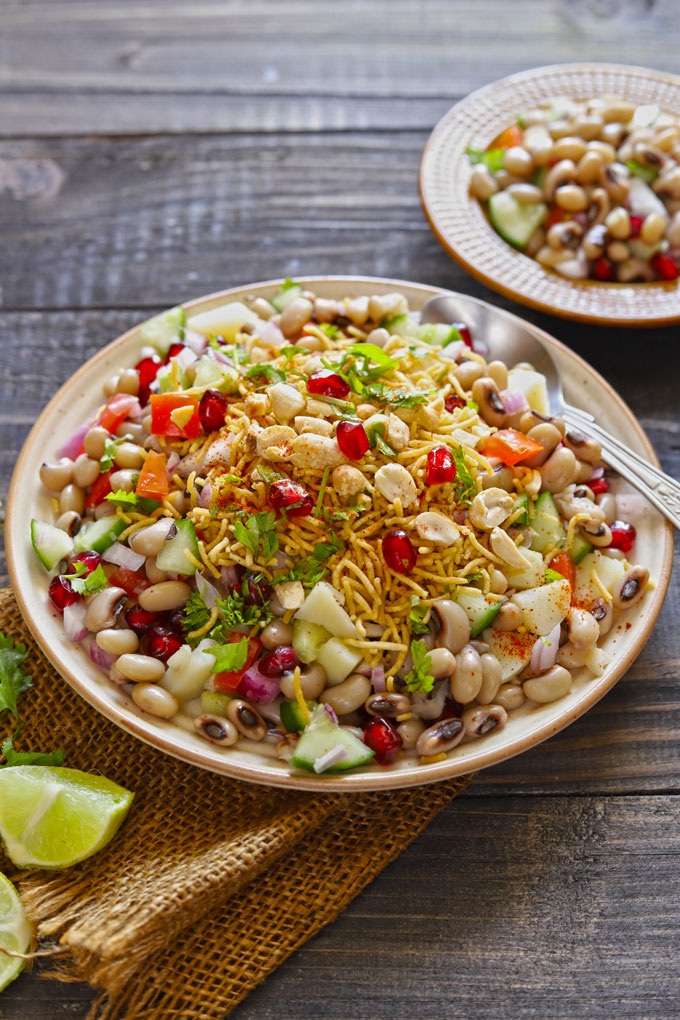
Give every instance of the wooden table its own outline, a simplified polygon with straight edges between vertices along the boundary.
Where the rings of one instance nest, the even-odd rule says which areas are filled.
[[[513,307],[466,276],[442,251],[427,227],[417,193],[417,162],[429,130],[454,100],[486,82],[532,65],[571,60],[613,60],[677,71],[680,25],[674,0],[473,0],[266,0],[221,2],[5,0],[0,17],[4,93],[0,113],[2,375],[0,379],[0,496],[5,497],[13,462],[35,416],[62,381],[99,346],[156,310],[209,291],[260,279],[308,273],[356,273],[392,276],[460,289],[505,307]],[[568,730],[531,752],[485,772],[339,919],[297,954],[233,1014],[240,1020],[400,1018],[669,1020],[680,1016],[678,855],[680,851],[680,698],[676,687],[680,665],[680,584],[676,575],[656,629],[638,661],[601,704]],[[631,332],[592,328],[522,311],[587,357],[624,396],[648,432],[667,471],[680,475],[677,329]],[[23,975],[0,999],[0,1016],[6,1020],[84,1018],[91,993],[82,985],[59,985]]]

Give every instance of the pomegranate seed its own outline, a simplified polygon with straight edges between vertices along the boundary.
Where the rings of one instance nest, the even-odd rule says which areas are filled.
[[[355,460],[359,460],[369,450],[369,440],[364,426],[360,423],[355,423],[348,421],[341,421],[337,424],[336,431],[336,436],[341,452],[350,459]]]
[[[660,253],[656,253],[650,261],[652,267],[658,275],[660,279],[671,281],[677,279],[680,274],[680,271],[674,260],[670,256]]]
[[[435,485],[442,484],[453,481],[456,476],[456,469],[454,460],[450,450],[447,446],[442,445],[433,449],[428,453],[425,480],[428,485]]]
[[[134,366],[139,373],[139,389],[138,398],[143,408],[148,402],[151,384],[155,381],[158,371],[161,366],[161,361],[159,357],[155,355],[143,359]]]
[[[259,669],[266,677],[279,678],[285,673],[292,672],[300,663],[298,658],[294,650],[291,646],[280,646],[275,649],[265,654],[257,663]]]
[[[167,623],[170,629],[181,637],[184,636],[183,611],[180,607],[169,613]]]
[[[634,214],[630,214],[630,229],[631,227],[630,237],[635,238],[639,237],[642,225],[644,221],[644,217]]]
[[[84,568],[79,576],[84,578],[93,573],[102,561],[101,555],[94,551],[84,551],[72,557],[69,562],[67,573],[76,573],[76,564],[81,563]]]
[[[350,392],[350,385],[336,373],[326,369],[322,369],[312,374],[309,378],[307,384],[307,389],[310,394],[317,394],[338,399],[343,399],[347,397]]]
[[[160,623],[161,617],[159,613],[144,610],[141,606],[137,605],[129,609],[126,614],[126,622],[128,627],[133,630],[139,635],[144,633],[152,627]]]
[[[396,758],[402,746],[403,741],[389,721],[381,717],[377,716],[368,721],[364,727],[364,743],[375,752],[376,760],[381,765],[391,764]]]
[[[314,502],[310,494],[298,483],[290,479],[280,479],[273,482],[270,488],[270,503],[274,509],[280,511],[285,510],[290,517],[309,516],[314,508]]]
[[[606,479],[603,474],[602,476],[590,480],[585,484],[590,488],[594,495],[602,494],[608,491],[608,484]]]
[[[49,585],[48,592],[53,607],[63,614],[64,609],[68,606],[73,604],[81,598],[73,589],[69,580],[57,574],[51,581]]]
[[[184,349],[184,345],[185,344],[178,342],[171,345],[166,356],[165,360],[165,364],[168,364],[171,358],[175,357]]]
[[[615,548],[626,554],[631,550],[636,538],[636,528],[631,524],[621,520],[614,520],[609,525],[612,536],[610,548]]]
[[[452,413],[457,408],[465,406],[465,400],[457,394],[451,394],[445,398],[445,408],[447,412]]]
[[[145,654],[165,662],[182,646],[183,642],[182,638],[169,628],[161,625],[156,625],[146,632],[143,643]]]
[[[612,281],[615,277],[615,270],[614,265],[611,261],[604,257],[600,257],[595,263],[594,268],[594,273],[596,278],[602,281]]]
[[[405,531],[398,529],[387,532],[382,542],[382,550],[385,561],[390,568],[398,573],[407,573],[413,569],[417,560],[417,554]]]
[[[202,430],[207,433],[219,430],[225,424],[225,416],[228,403],[226,395],[215,389],[209,389],[204,392],[199,403],[199,417]]]
[[[459,333],[462,340],[469,348],[473,349],[473,340],[469,328],[463,323],[458,322],[452,324],[452,328],[456,329]]]

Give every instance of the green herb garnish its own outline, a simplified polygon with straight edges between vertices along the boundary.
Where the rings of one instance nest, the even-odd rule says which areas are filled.
[[[104,451],[100,461],[100,473],[104,473],[112,469],[114,461],[118,448],[123,442],[133,440],[132,434],[127,433],[122,437],[107,436],[104,442]]]
[[[248,638],[244,636],[241,640],[227,644],[221,644],[205,649],[206,653],[215,656],[215,662],[211,669],[211,673],[232,672],[237,671],[243,668],[246,662],[248,654]]]
[[[0,630],[0,712],[9,710],[17,721],[19,719],[17,700],[32,684],[32,677],[22,671],[21,666],[29,656],[25,644],[15,642],[12,637],[6,635]]]
[[[487,166],[490,171],[494,173],[502,169],[504,164],[504,160],[505,150],[501,148],[486,150],[479,150],[469,147],[465,150],[473,166],[482,163]]]
[[[246,518],[245,523],[237,521],[234,526],[234,534],[237,540],[252,552],[256,560],[260,554],[266,564],[278,551],[278,537],[276,531],[280,522],[276,518],[274,511],[262,511]]]
[[[104,571],[101,562],[90,574],[85,577],[82,576],[87,568],[82,562],[75,562],[75,572],[63,575],[65,579],[69,580],[73,589],[77,594],[84,595],[90,595],[98,593],[108,586],[108,579]]]
[[[409,620],[411,627],[411,633],[419,635],[429,633],[429,626],[425,621],[428,617],[430,613],[430,607],[420,605],[417,596],[411,597],[411,608],[409,614]]]
[[[456,500],[465,505],[469,505],[477,492],[477,484],[468,467],[463,447],[459,445],[453,452],[453,456],[456,467],[456,473],[457,483],[455,488]]]
[[[53,752],[46,753],[40,752],[16,752],[13,748],[13,743],[23,728],[23,723],[17,730],[12,737],[8,737],[2,744],[0,749],[6,761],[0,767],[3,768],[23,765],[46,766],[61,766],[66,758],[63,749],[58,749]]]
[[[423,641],[419,639],[411,642],[410,650],[413,663],[413,667],[405,676],[405,682],[410,693],[419,692],[428,693],[433,690],[434,678],[429,672],[432,664],[431,658],[428,654],[426,647]]]

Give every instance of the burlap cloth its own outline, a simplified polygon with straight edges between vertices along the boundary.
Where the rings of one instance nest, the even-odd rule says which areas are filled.
[[[0,851],[0,868],[18,883],[28,914],[41,937],[67,950],[50,964],[49,976],[88,981],[100,991],[87,1020],[220,1020],[289,955],[331,920],[465,787],[470,777],[409,790],[357,795],[311,794],[252,786],[202,771],[166,757],[123,732],[88,706],[51,667],[33,641],[10,590],[0,591],[0,629],[27,644],[34,685],[20,703],[25,726],[16,750],[64,748],[68,766],[101,773],[137,793],[130,814],[113,842],[95,857],[64,872],[16,872]]]

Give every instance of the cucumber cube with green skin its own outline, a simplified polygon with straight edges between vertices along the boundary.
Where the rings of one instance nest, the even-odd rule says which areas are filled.
[[[531,549],[543,554],[550,548],[558,549],[566,546],[566,532],[563,526],[557,506],[551,493],[543,492],[535,503],[530,523],[531,541]]]
[[[302,286],[297,283],[282,290],[272,298],[270,302],[276,309],[280,313],[295,299],[301,296],[303,290]]]
[[[516,500],[511,512],[511,516],[520,509],[522,510],[521,514],[514,520],[513,524],[520,526],[528,526],[530,522],[529,507],[529,498],[526,492],[519,495]]]
[[[74,546],[77,552],[92,550],[101,554],[112,545],[120,534],[129,526],[121,517],[105,517],[98,520],[93,521],[82,526],[75,537]]]
[[[31,538],[33,547],[41,563],[49,570],[53,569],[61,560],[70,556],[74,550],[74,541],[66,532],[52,525],[33,519],[31,523]]]
[[[374,752],[349,731],[332,722],[330,717],[321,705],[314,712],[310,721],[296,745],[295,752],[290,761],[291,766],[313,772],[315,763],[333,748],[340,746],[346,751],[346,757],[323,771],[329,774],[341,772],[367,764],[374,756]]]
[[[488,204],[489,217],[493,226],[501,237],[509,243],[520,250],[524,249],[535,230],[543,221],[547,212],[547,206],[544,202],[535,205],[521,204],[506,191],[500,191],[490,197]]]
[[[454,597],[455,601],[463,608],[470,622],[470,637],[477,637],[485,628],[490,627],[505,600],[501,597],[492,595],[483,595],[481,591],[479,593],[465,592],[457,592]]]
[[[575,532],[572,544],[569,553],[575,565],[578,565],[593,548],[592,544],[587,541],[580,532]]]
[[[237,696],[222,692],[204,691],[201,694],[201,711],[203,714],[214,715],[222,718],[226,717],[227,704]]]
[[[281,722],[287,732],[292,733],[300,732],[304,730],[308,721],[301,709],[297,701],[282,701],[279,707]],[[313,701],[306,702],[308,708],[311,712],[317,707],[317,703]]]
[[[405,313],[384,320],[381,324],[390,334],[414,338],[418,338],[421,327],[409,314]]]
[[[211,354],[204,354],[197,363],[193,385],[197,388],[209,387],[218,389],[223,392],[230,394],[237,392],[239,376],[235,368],[217,361]]]
[[[303,664],[307,664],[315,661],[321,649],[331,637],[330,632],[320,625],[306,621],[294,619],[293,624],[293,632],[292,645],[297,656]]]
[[[193,523],[189,520],[183,519],[175,521],[169,532],[168,537],[156,558],[157,565],[160,570],[190,576],[196,573],[197,567],[185,553],[189,552],[195,559],[199,559],[199,551],[198,542]]]
[[[418,325],[416,335],[418,339],[433,346],[445,347],[449,344],[458,341],[462,341],[462,338],[458,330],[453,326],[442,323],[427,324]]]
[[[182,307],[178,306],[148,320],[140,326],[139,337],[142,344],[154,346],[161,357],[165,358],[171,345],[184,339],[185,313]]]

